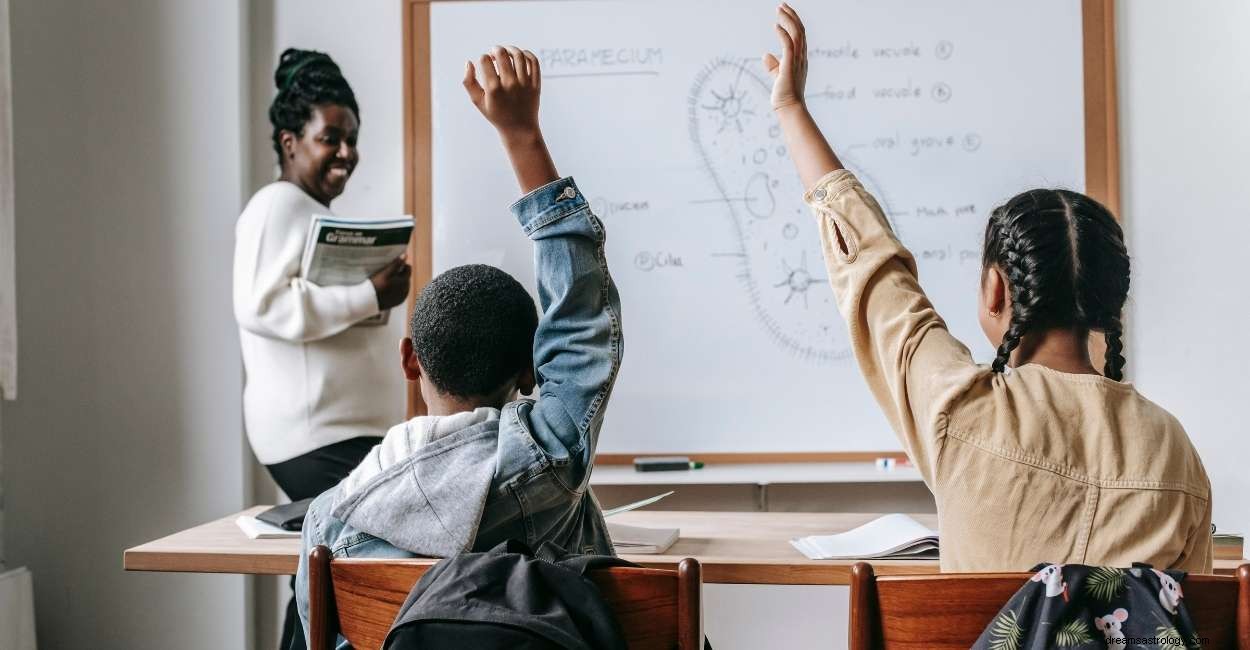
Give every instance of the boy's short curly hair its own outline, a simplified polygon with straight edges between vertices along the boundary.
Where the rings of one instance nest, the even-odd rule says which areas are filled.
[[[522,285],[508,273],[489,265],[473,264],[449,269],[432,280],[423,290],[416,300],[409,325],[409,332],[416,355],[426,375],[441,392],[462,398],[484,397],[491,394],[532,365],[532,351],[538,316],[534,301]]]

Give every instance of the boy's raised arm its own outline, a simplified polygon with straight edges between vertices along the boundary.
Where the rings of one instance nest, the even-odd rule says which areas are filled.
[[[623,349],[619,294],[608,272],[604,250],[605,231],[571,178],[560,178],[543,139],[538,118],[541,75],[538,58],[529,51],[498,47],[479,60],[481,82],[471,61],[466,66],[464,85],[475,106],[498,131],[524,195],[511,209],[535,247],[535,268],[541,313],[534,344],[534,363],[540,398],[526,417],[532,436],[549,456],[567,462],[564,480],[575,490],[588,478],[603,412],[620,364]]]

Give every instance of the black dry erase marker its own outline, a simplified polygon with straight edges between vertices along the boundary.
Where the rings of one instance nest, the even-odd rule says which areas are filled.
[[[636,471],[644,472],[647,471],[675,471],[680,470],[701,469],[704,463],[697,461],[690,461],[688,457],[654,457],[652,458],[635,458],[634,463]]]

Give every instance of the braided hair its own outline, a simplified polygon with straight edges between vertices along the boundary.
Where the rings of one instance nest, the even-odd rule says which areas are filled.
[[[273,127],[272,144],[281,164],[282,157],[281,132],[286,131],[301,135],[305,125],[311,119],[314,106],[330,104],[343,106],[352,110],[359,122],[360,112],[353,92],[338,66],[327,54],[317,51],[288,48],[281,54],[274,78],[278,92],[269,109],[269,118]]]
[[[1121,228],[1110,212],[1098,202],[1075,191],[1038,189],[1019,194],[993,211],[985,230],[983,268],[997,267],[1006,278],[1011,298],[1011,320],[992,366],[993,372],[1003,372],[1011,354],[1026,334],[1053,328],[1072,328],[1103,332],[1106,339],[1105,377],[1121,381],[1124,367],[1121,314],[1129,288],[1130,263]]]

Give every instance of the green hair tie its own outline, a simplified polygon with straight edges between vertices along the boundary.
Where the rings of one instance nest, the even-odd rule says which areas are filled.
[[[288,73],[280,90],[285,90],[289,88],[296,74],[308,64],[321,59],[321,57],[315,56],[311,56],[296,64]]]

